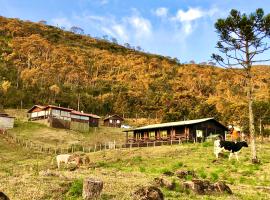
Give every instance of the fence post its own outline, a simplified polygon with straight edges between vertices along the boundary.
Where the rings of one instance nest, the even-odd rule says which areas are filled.
[[[132,147],[132,143],[130,143],[130,151]]]
[[[95,143],[94,152],[96,152],[96,145]]]
[[[172,145],[172,139],[171,141],[171,147]]]
[[[147,143],[147,148],[148,146],[148,141]]]
[[[154,148],[155,146],[155,140],[154,142]]]

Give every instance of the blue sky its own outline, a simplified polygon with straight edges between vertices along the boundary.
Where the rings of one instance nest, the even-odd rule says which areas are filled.
[[[193,60],[197,62],[208,61],[212,53],[216,52],[215,47],[217,36],[214,29],[214,23],[219,18],[226,17],[231,9],[234,8],[247,13],[255,11],[256,8],[263,8],[267,14],[270,12],[270,0],[163,0],[45,0],[0,0],[0,15],[7,17],[18,18],[25,20],[30,20],[36,22],[40,20],[46,20],[48,24],[54,25],[68,29],[73,26],[77,26],[83,28],[85,33],[95,37],[101,37],[105,35],[116,38],[120,44],[128,43],[134,46],[139,46],[148,52],[179,58],[181,62]]]

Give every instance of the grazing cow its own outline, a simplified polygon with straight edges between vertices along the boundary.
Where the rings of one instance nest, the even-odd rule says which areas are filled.
[[[64,163],[67,164],[70,160],[71,155],[67,154],[60,154],[62,155],[57,155],[56,158],[58,168],[60,168],[60,163]]]
[[[238,153],[241,149],[243,147],[248,147],[248,146],[247,142],[244,141],[240,142],[224,141],[217,139],[214,143],[214,155],[215,153],[217,160],[218,158],[219,153],[220,153],[225,150],[230,152],[229,159],[230,160],[233,155],[235,155],[238,161]]]

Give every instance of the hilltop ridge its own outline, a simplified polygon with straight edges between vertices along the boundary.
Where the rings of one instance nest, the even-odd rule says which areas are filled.
[[[143,117],[158,118],[168,121],[209,117],[214,117],[222,121],[243,121],[246,115],[245,111],[246,103],[245,82],[243,78],[241,69],[225,69],[213,66],[190,64],[181,64],[175,59],[134,50],[108,41],[66,31],[59,28],[38,23],[0,17],[0,73],[1,93],[0,102],[5,108],[30,107],[34,104],[52,104],[70,107],[76,109],[79,101],[80,109],[85,111],[102,115],[109,113],[118,113],[128,117]],[[255,94],[256,100],[269,101],[270,95],[270,73],[269,66],[256,66],[254,70]]]

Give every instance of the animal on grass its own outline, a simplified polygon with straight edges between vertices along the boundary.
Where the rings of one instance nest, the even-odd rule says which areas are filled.
[[[56,158],[58,168],[60,168],[60,164],[63,163],[68,164],[68,162],[70,162],[71,155],[67,154],[59,154],[61,155],[57,155]]]
[[[243,148],[241,147],[248,147],[247,141],[246,143],[245,141],[239,142],[225,141],[218,139],[214,141],[214,155],[215,153],[217,160],[219,156],[219,154],[223,151],[228,151],[230,152],[229,159],[229,161],[234,154],[236,158],[238,160],[239,160],[238,155],[239,151]]]
[[[72,163],[76,165],[78,168],[81,163],[82,165],[82,158],[81,160],[80,156],[76,155],[62,154],[58,155],[57,154],[56,159],[58,168],[60,168],[60,164],[62,163],[69,164],[67,163]]]

